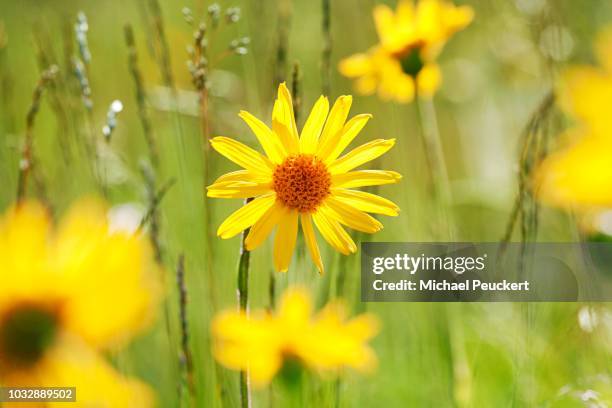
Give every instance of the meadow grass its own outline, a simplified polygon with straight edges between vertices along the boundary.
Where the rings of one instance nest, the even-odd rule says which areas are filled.
[[[181,4],[167,0],[111,0],[103,2],[44,0],[1,3],[0,12],[0,208],[25,197],[40,198],[59,214],[82,195],[101,195],[113,205],[132,202],[144,209],[144,223],[163,271],[167,297],[153,329],[111,358],[121,371],[144,379],[155,388],[160,406],[237,406],[247,391],[239,373],[218,366],[211,353],[210,320],[218,310],[228,308],[272,308],[289,285],[308,285],[320,305],[337,296],[344,297],[354,313],[366,310],[380,317],[382,330],[372,343],[380,361],[376,372],[369,376],[348,372],[339,379],[308,374],[299,378],[298,392],[277,381],[264,390],[251,390],[252,406],[366,406],[405,407],[584,406],[579,393],[596,388],[603,398],[612,398],[611,364],[611,311],[607,304],[476,304],[360,303],[359,254],[345,257],[323,248],[326,275],[320,276],[308,256],[301,238],[288,274],[273,272],[271,242],[249,254],[241,247],[242,237],[223,241],[215,236],[216,227],[243,201],[205,199],[205,185],[235,167],[209,148],[207,140],[216,135],[232,136],[253,147],[256,140],[236,116],[241,109],[269,119],[278,82],[285,80],[295,88],[299,124],[323,89],[332,98],[353,93],[350,82],[336,71],[337,61],[375,42],[370,0],[302,1],[298,0],[220,1],[221,11],[233,5],[241,8],[241,19],[214,30],[207,10],[211,3],[191,0]],[[612,18],[610,2],[593,0],[587,6],[568,0],[546,2],[541,12],[520,11],[524,1],[472,0],[477,16],[472,26],[450,42],[441,60],[446,83],[433,102],[419,113],[412,107],[355,95],[351,114],[370,112],[374,117],[354,144],[379,137],[397,138],[397,146],[376,164],[405,176],[399,185],[378,187],[375,191],[395,201],[402,210],[399,217],[385,220],[385,229],[373,237],[358,233],[359,241],[428,241],[440,239],[440,230],[459,241],[575,241],[577,224],[571,215],[538,206],[526,190],[526,172],[546,151],[550,137],[565,127],[563,119],[543,113],[541,103],[552,88],[558,70],[568,62],[592,59],[589,46],[597,27]],[[434,151],[448,175],[447,190],[431,194],[427,158],[419,126],[440,136]],[[572,51],[562,59],[548,52],[541,35],[551,25],[564,27],[572,36]],[[108,107],[117,98],[124,106],[106,146],[100,149]],[[247,55],[232,55],[211,66],[201,65],[228,50],[232,40],[249,36]],[[579,313],[588,305],[599,315],[601,324],[590,332],[579,325]],[[75,37],[74,26],[81,10],[88,20],[87,44]],[[182,6],[190,8],[194,24],[186,24]]]

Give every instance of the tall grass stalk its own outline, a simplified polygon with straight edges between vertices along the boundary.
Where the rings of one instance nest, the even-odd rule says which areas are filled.
[[[195,387],[193,369],[193,359],[189,342],[190,338],[189,321],[187,312],[188,298],[187,286],[185,280],[185,261],[184,254],[180,254],[179,257],[176,270],[177,285],[179,296],[179,312],[181,335],[181,349],[180,364],[184,379],[184,383],[187,387],[192,405],[195,397]],[[179,400],[182,400],[183,388],[181,385]]]
[[[286,80],[287,76],[287,64],[288,54],[289,36],[291,24],[292,10],[291,0],[277,0],[278,11],[277,26],[277,44],[274,68],[273,85],[274,89],[280,83]]]
[[[83,12],[79,12],[75,23],[73,27],[73,37],[77,44],[78,54],[74,53],[70,56],[70,65],[73,75],[77,82],[82,105],[85,111],[85,126],[87,134],[83,142],[83,146],[88,159],[91,164],[90,168],[93,176],[102,194],[106,197],[107,193],[103,175],[100,168],[101,159],[99,154],[96,133],[94,127],[93,106],[94,108],[93,94],[89,79],[90,65],[92,57],[88,44],[87,33],[89,29],[86,17]]]
[[[159,65],[163,81],[165,85],[174,90],[175,89],[169,47],[165,30],[165,26],[161,8],[158,0],[149,0],[149,7],[151,12],[153,31],[156,37],[157,52],[156,59]]]
[[[300,115],[302,105],[300,75],[300,67],[299,62],[295,61],[293,65],[291,79],[292,98],[294,114],[295,118],[295,122],[299,125]]]
[[[203,181],[205,186],[210,185],[210,173],[211,169],[210,160],[211,156],[210,151],[210,127],[209,100],[207,56],[205,45],[206,24],[202,23],[194,33],[194,40],[191,51],[191,58],[189,65],[192,77],[192,82],[198,94],[200,122],[200,129],[202,140],[202,159]],[[207,270],[207,275],[209,283],[209,294],[213,311],[217,310],[216,278],[213,271],[212,256],[213,251],[212,247],[212,243],[214,236],[211,225],[212,214],[212,210],[206,199],[204,202],[204,226],[206,238],[205,243]]]
[[[72,21],[69,16],[64,16],[62,20],[62,34],[63,70],[60,83],[63,89],[63,97],[73,137],[71,141],[74,146],[82,151],[91,159],[91,154],[88,144],[90,141],[80,137],[82,123],[80,115],[81,98],[80,85],[75,74],[75,70],[73,65],[74,55],[74,33]],[[90,160],[88,167],[92,180],[95,180],[94,168]]]
[[[2,130],[8,133],[13,132],[15,126],[13,113],[12,100],[13,91],[12,86],[13,83],[8,64],[7,50],[9,42],[8,36],[5,30],[4,22],[0,19],[0,102],[3,114],[2,119]]]
[[[124,28],[124,36],[126,45],[128,49],[128,65],[134,83],[135,91],[135,99],[137,104],[138,114],[144,137],[148,147],[151,161],[156,170],[159,165],[159,153],[156,140],[146,106],[146,93],[142,76],[139,66],[139,61],[137,48],[135,42],[133,30],[131,25],[127,24]]]
[[[56,75],[58,71],[57,66],[53,65],[43,72],[33,92],[32,102],[26,116],[26,126],[24,143],[18,170],[17,203],[21,203],[24,199],[26,194],[28,182],[31,173],[34,166],[33,148],[34,138],[34,126],[36,117],[40,107],[43,92]]]
[[[48,101],[51,108],[55,115],[58,125],[57,137],[63,157],[66,163],[70,162],[69,145],[69,140],[68,138],[70,129],[68,115],[65,105],[65,95],[63,94],[64,86],[64,75],[58,74],[53,81],[48,84]],[[34,32],[34,42],[36,49],[38,63],[41,73],[49,67],[53,65],[60,65],[53,52],[53,47],[49,40],[51,36],[48,32],[40,27],[35,27]]]
[[[140,230],[149,223],[150,229],[149,237],[154,251],[156,262],[162,267],[163,263],[164,253],[160,238],[159,205],[169,190],[176,182],[175,178],[170,179],[157,190],[156,176],[153,170],[145,163],[141,163],[141,170],[145,184],[148,208],[139,226]]]
[[[159,268],[160,274],[159,278],[162,286],[166,291],[167,285],[167,280],[165,272],[164,263],[165,252],[160,237],[160,230],[159,207],[163,199],[176,181],[175,179],[170,179],[157,190],[156,174],[148,162],[142,161],[140,166],[144,181],[147,200],[147,210],[140,222],[137,232],[140,233],[145,226],[149,225],[149,232],[148,236],[152,247],[155,261]],[[164,320],[163,318],[166,339],[171,350],[176,350],[175,336],[173,336],[169,299],[165,298],[163,301]]]
[[[521,135],[520,148],[518,182],[518,191],[503,235],[500,241],[500,253],[503,255],[514,233],[516,226],[520,222],[520,241],[524,243],[536,239],[538,227],[538,205],[535,199],[530,180],[533,169],[548,154],[548,139],[551,130],[549,124],[556,99],[554,92],[550,91],[544,97],[529,119]],[[523,246],[523,252],[521,257],[522,261],[525,255]]]
[[[418,120],[420,126],[423,145],[429,176],[429,183],[430,193],[436,209],[436,218],[434,222],[434,235],[436,239],[444,239],[450,241],[454,240],[456,235],[454,222],[451,211],[452,198],[449,179],[443,152],[435,108],[432,99],[422,98],[417,95],[415,102]]]
[[[449,178],[443,151],[434,103],[432,99],[422,98],[417,95],[415,103],[429,175],[429,189],[435,210],[434,228],[433,233],[435,239],[451,242],[456,239],[455,222],[452,213],[452,197]],[[440,304],[438,308],[433,305],[429,305],[430,313],[434,313],[432,320],[435,330],[439,338],[440,346],[444,353],[447,364],[448,388],[448,398],[453,406],[457,406],[455,387],[455,362],[453,352],[454,347],[452,333],[448,318],[448,304]]]
[[[323,44],[321,58],[321,74],[322,94],[329,96],[331,91],[331,63],[332,47],[331,24],[331,0],[322,0],[322,28]]]

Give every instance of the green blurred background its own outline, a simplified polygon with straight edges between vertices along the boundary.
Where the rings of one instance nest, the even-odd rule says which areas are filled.
[[[66,86],[46,90],[34,128],[37,183],[32,183],[29,196],[47,199],[58,215],[80,196],[102,194],[91,172],[91,161],[82,147],[93,135],[99,144],[99,159],[106,171],[106,197],[110,204],[143,212],[148,202],[139,163],[150,159],[139,119],[123,30],[126,23],[133,25],[151,122],[161,157],[156,183],[177,179],[160,206],[160,234],[168,287],[167,316],[162,311],[154,329],[111,357],[122,372],[143,378],[155,387],[161,407],[189,405],[180,371],[178,301],[174,272],[179,254],[185,253],[190,341],[194,356],[196,391],[195,406],[238,406],[237,374],[215,366],[210,351],[209,321],[215,310],[236,306],[236,273],[240,240],[212,239],[212,256],[206,250],[204,205],[211,207],[213,229],[242,203],[238,200],[205,200],[200,122],[197,98],[186,63],[194,29],[183,17],[182,7],[190,7],[197,24],[211,2],[160,0],[177,94],[165,85],[158,61],[159,43],[155,35],[154,2],[147,0],[0,0],[0,21],[4,28],[0,43],[0,207],[5,210],[14,200],[25,119],[41,69],[50,62],[57,63]],[[313,376],[304,382],[304,406],[421,406],[444,407],[552,406],[584,407],[612,405],[612,312],[606,304],[360,304],[358,254],[344,259],[325,248],[326,276],[319,277],[300,244],[289,273],[274,276],[276,298],[288,285],[298,283],[310,286],[320,301],[341,292],[355,313],[368,310],[380,316],[383,331],[372,343],[380,359],[378,370],[371,377],[346,373],[341,381]],[[440,58],[445,83],[434,101],[452,189],[452,213],[457,225],[457,241],[497,241],[503,236],[517,190],[519,136],[528,119],[566,64],[593,61],[591,46],[594,35],[612,19],[612,3],[606,0],[463,0],[475,9],[475,21],[451,40]],[[209,45],[211,60],[225,50],[232,39],[248,35],[251,40],[247,56],[232,55],[215,65],[210,74],[210,125],[212,135],[232,136],[254,147],[256,140],[236,115],[244,108],[268,123],[279,78],[291,82],[293,64],[299,64],[300,116],[301,122],[322,90],[321,59],[323,45],[321,1],[299,0],[218,1],[221,7],[239,6],[243,17],[233,25],[222,24]],[[373,237],[359,235],[360,240],[391,241],[428,241],[438,239],[431,230],[434,214],[427,190],[427,176],[415,105],[386,104],[375,97],[354,97],[352,113],[371,113],[375,116],[354,143],[362,143],[376,137],[397,138],[397,146],[377,163],[381,168],[396,170],[405,176],[399,185],[380,187],[379,193],[395,201],[403,209],[399,217],[384,219],[385,229]],[[371,16],[374,0],[331,0],[331,98],[352,93],[350,81],[339,76],[336,67],[339,59],[368,48],[377,41]],[[77,51],[73,28],[78,10],[87,14],[92,61],[88,69],[94,107],[89,115],[84,109],[69,61]],[[252,254],[250,308],[270,307],[271,242]],[[540,211],[540,241],[574,241],[578,235],[575,219],[557,210]],[[110,144],[105,145],[101,131],[110,103],[117,98],[125,104]],[[254,393],[254,406],[284,405],[277,385]],[[213,151],[210,162],[211,180],[236,167]],[[567,127],[568,120],[557,114],[553,131]],[[278,45],[287,45],[285,63],[278,64]]]

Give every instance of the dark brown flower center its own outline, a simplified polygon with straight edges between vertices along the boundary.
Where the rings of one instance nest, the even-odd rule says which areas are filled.
[[[277,195],[277,197],[285,206],[303,213],[312,212],[319,206],[330,193],[331,180],[331,176],[327,169],[326,165],[314,156],[301,154],[286,158],[284,162],[277,166],[273,175],[273,188]]]
[[[418,44],[410,47],[397,54],[396,57],[400,62],[403,72],[415,78],[420,72],[424,68],[425,64],[422,57],[423,44]]]
[[[58,314],[55,309],[35,304],[22,304],[8,311],[0,320],[0,370],[31,366],[37,363],[43,356],[48,347],[52,344],[56,337],[58,325]]]

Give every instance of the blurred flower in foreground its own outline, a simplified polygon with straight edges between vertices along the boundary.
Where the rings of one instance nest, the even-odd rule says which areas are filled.
[[[376,357],[372,349],[367,345],[367,341],[375,336],[378,331],[378,322],[371,314],[364,314],[347,321],[345,311],[342,304],[338,302],[328,304],[323,310],[313,316],[311,300],[307,293],[300,289],[292,288],[284,294],[278,312],[272,315],[262,311],[248,317],[244,311],[229,311],[221,313],[213,320],[212,329],[215,342],[214,354],[218,361],[229,368],[236,370],[247,370],[253,382],[260,386],[267,384],[281,369],[294,369],[296,362],[300,366],[322,372],[336,371],[344,367],[350,367],[363,372],[371,370],[376,366]]]
[[[355,79],[355,87],[359,93],[368,95],[377,92],[383,100],[394,100],[404,103],[411,102],[417,94],[422,97],[432,97],[441,84],[441,71],[435,61],[446,42],[454,33],[466,27],[473,20],[473,10],[467,6],[456,7],[451,3],[440,0],[420,0],[416,6],[411,0],[400,0],[395,13],[386,5],[376,5],[373,13],[379,40],[378,44],[365,53],[356,54],[340,62],[339,69],[344,76]]]
[[[257,197],[227,218],[217,230],[220,238],[231,238],[247,228],[252,227],[246,239],[246,249],[252,250],[264,242],[273,229],[277,227],[274,248],[274,265],[278,271],[287,271],[296,242],[299,219],[312,259],[322,273],[323,266],[312,223],[313,221],[323,236],[334,249],[346,255],[356,252],[357,247],[341,224],[366,233],[373,233],[382,229],[382,224],[366,213],[372,213],[397,216],[399,208],[392,202],[376,195],[351,189],[357,187],[397,183],[401,177],[397,172],[377,170],[351,170],[386,153],[394,145],[395,140],[377,139],[360,146],[340,157],[341,153],[355,138],[372,116],[368,114],[357,115],[345,123],[352,101],[350,96],[340,96],[330,111],[327,98],[322,96],[315,104],[299,137],[293,110],[291,95],[284,83],[279,86],[277,99],[274,105],[271,129],[248,112],[242,111],[240,116],[254,132],[265,152],[266,156],[230,138],[217,136],[210,141],[214,149],[245,169],[222,175],[208,190],[208,196],[222,198],[242,198]]]
[[[550,204],[563,207],[612,207],[612,117],[608,109],[612,104],[612,29],[602,32],[596,44],[596,52],[603,68],[587,66],[574,66],[564,72],[559,93],[562,107],[578,120],[578,125],[567,132],[564,138],[569,146],[551,155],[543,161],[535,175],[535,185],[538,196],[544,201]]]
[[[139,237],[118,233],[109,233],[105,208],[95,201],[83,201],[72,209],[57,230],[53,230],[49,217],[43,207],[35,203],[26,203],[7,212],[0,224],[0,385],[10,387],[75,387],[79,406],[150,406],[153,402],[149,388],[138,381],[123,377],[112,368],[97,351],[122,345],[151,321],[153,309],[160,294],[153,276],[149,276],[155,269],[147,242]]]

